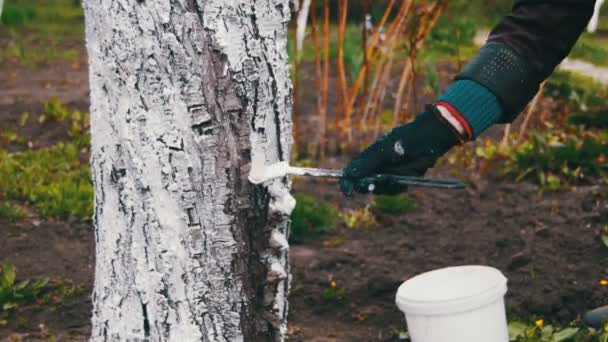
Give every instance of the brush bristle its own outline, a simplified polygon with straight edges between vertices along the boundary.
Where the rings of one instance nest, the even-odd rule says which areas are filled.
[[[267,181],[272,179],[284,177],[286,176],[289,168],[288,162],[281,162],[273,164],[266,166],[263,160],[253,160],[252,164],[248,179],[251,183],[255,184],[259,184]]]

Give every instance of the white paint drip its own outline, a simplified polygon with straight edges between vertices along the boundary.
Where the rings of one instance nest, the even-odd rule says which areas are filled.
[[[271,212],[278,213],[283,215],[290,216],[294,209],[296,205],[296,201],[294,197],[290,194],[289,189],[285,187],[279,182],[275,182],[268,187],[269,194],[273,197],[269,205]]]
[[[267,277],[267,281],[270,283],[275,283],[280,280],[286,279],[287,278],[287,274],[284,268],[280,262],[276,260],[273,260],[270,265],[270,268]]]
[[[284,234],[277,230],[274,230],[271,234],[270,240],[269,243],[272,248],[276,250],[282,251],[290,249],[289,248],[289,246],[288,241]]]

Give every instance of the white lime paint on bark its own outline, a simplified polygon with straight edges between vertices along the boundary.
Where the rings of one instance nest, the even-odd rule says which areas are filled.
[[[289,277],[287,239],[290,208],[293,204],[287,179],[278,179],[256,186],[247,181],[251,159],[269,164],[288,160],[292,142],[291,127],[292,92],[287,51],[287,25],[290,15],[289,0],[88,0],[84,2],[91,92],[92,165],[95,188],[96,273],[93,300],[92,341],[261,341],[282,340],[286,332],[287,300]]]

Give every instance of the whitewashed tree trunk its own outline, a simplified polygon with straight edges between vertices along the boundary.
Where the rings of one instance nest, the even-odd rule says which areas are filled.
[[[286,332],[287,298],[289,287],[288,258],[284,238],[287,234],[290,212],[295,204],[286,179],[276,180],[257,187],[246,181],[252,159],[273,162],[288,160],[292,142],[291,127],[292,92],[287,52],[287,25],[290,15],[289,0],[85,0],[84,4],[91,90],[92,166],[95,191],[96,272],[93,298],[92,341],[265,341],[282,340]]]

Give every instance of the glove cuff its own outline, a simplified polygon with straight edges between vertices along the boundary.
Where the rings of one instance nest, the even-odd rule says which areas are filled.
[[[485,130],[500,120],[502,115],[502,109],[497,97],[485,87],[473,81],[467,80],[462,80],[454,82],[437,101],[436,105],[443,105],[452,115],[458,119],[459,117],[464,118],[469,127],[464,127],[468,134],[468,140],[476,138]]]
[[[505,114],[501,117],[501,122],[512,122],[538,91],[539,85],[542,80],[531,70],[526,60],[510,48],[503,44],[494,42],[489,42],[483,47],[475,58],[465,66],[462,72],[456,76],[456,80],[472,80],[490,90],[498,98]]]

